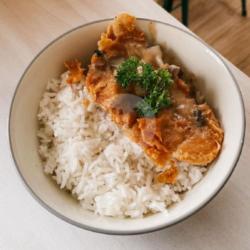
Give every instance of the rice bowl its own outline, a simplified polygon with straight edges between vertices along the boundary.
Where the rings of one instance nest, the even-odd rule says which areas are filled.
[[[55,78],[63,72],[61,67],[52,65],[58,65],[70,57],[78,57],[77,52],[83,45],[79,38],[84,34],[94,34],[89,36],[85,44],[86,50],[90,52],[94,49],[92,45],[100,32],[106,26],[109,21],[105,21],[81,27],[67,34],[65,39],[59,39],[53,43],[37,57],[33,63],[26,71],[16,92],[12,107],[10,119],[10,139],[13,155],[19,171],[23,179],[29,188],[42,203],[51,211],[60,217],[74,224],[91,230],[117,234],[131,234],[147,232],[171,225],[181,220],[196,211],[215,195],[223,185],[230,175],[239,156],[243,140],[244,130],[244,113],[242,101],[236,85],[231,75],[223,63],[211,49],[208,54],[204,49],[208,49],[204,44],[180,30],[169,25],[157,23],[157,28],[161,30],[160,35],[164,32],[173,36],[169,40],[169,46],[182,55],[183,61],[188,64],[190,54],[185,56],[182,49],[177,42],[177,35],[183,37],[182,42],[188,46],[206,60],[210,70],[216,72],[221,81],[221,87],[211,83],[211,88],[219,92],[226,81],[231,87],[228,93],[222,93],[220,99],[213,100],[208,98],[211,103],[218,108],[225,130],[225,142],[228,147],[223,149],[219,158],[211,170],[209,170],[204,179],[186,196],[184,200],[174,207],[169,209],[167,217],[162,212],[148,217],[130,220],[106,218],[102,219],[96,217],[77,208],[77,204],[63,192],[59,192],[52,182],[37,169],[33,171],[35,165],[39,165],[40,170],[42,165],[36,150],[32,150],[37,147],[36,145],[37,126],[35,123],[38,105],[48,79]],[[213,77],[211,74],[207,75],[202,65],[198,65],[196,59],[190,65],[192,71],[197,74],[196,70],[203,73],[206,78]],[[47,68],[38,80],[36,87],[30,85],[41,66]],[[146,204],[141,208],[135,208],[140,211],[137,215],[132,213],[132,210],[126,210],[129,216],[140,217],[149,207],[145,210]],[[238,117],[230,124],[228,123],[230,115],[226,109],[226,105],[230,107],[230,112],[234,112]],[[143,20],[139,20],[140,25],[146,30],[149,21]],[[113,211],[103,211],[99,209],[96,213],[110,215]],[[61,51],[66,51],[66,48],[71,48],[63,55],[57,52]],[[26,91],[27,100],[22,99],[24,91]],[[77,118],[77,97],[74,104],[76,105],[75,114]],[[235,143],[232,148],[228,142],[233,140]],[[71,184],[66,182],[65,187],[70,187],[74,181],[73,179]],[[55,85],[60,85],[62,81],[55,80]],[[152,209],[161,210],[159,204]],[[234,106],[231,105],[232,96],[234,96]],[[69,47],[73,40],[75,48]],[[48,58],[52,59],[51,63],[47,66]],[[159,36],[159,42],[165,39]],[[232,128],[234,127],[240,128],[237,131]],[[126,214],[121,214],[117,216],[127,216]],[[21,112],[24,110],[29,110],[29,112]],[[43,152],[46,158],[46,150]],[[65,182],[58,180],[60,184]],[[87,209],[93,210],[93,206]],[[84,95],[84,90],[80,90]],[[27,131],[31,132],[27,136]],[[219,164],[221,168],[216,168]],[[23,121],[18,123],[15,121]],[[65,92],[66,95],[70,93]],[[24,142],[25,147],[22,146]],[[42,190],[39,188],[43,186]]]

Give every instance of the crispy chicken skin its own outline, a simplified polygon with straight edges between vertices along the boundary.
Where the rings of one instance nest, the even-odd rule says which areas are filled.
[[[120,56],[125,56],[129,55],[130,50],[135,47],[140,47],[146,44],[145,36],[143,32],[139,30],[136,26],[136,21],[135,17],[130,16],[126,14],[122,14],[117,16],[112,24],[108,26],[106,33],[102,33],[100,41],[98,43],[98,49],[106,54],[108,58],[112,58]]]
[[[77,60],[71,60],[73,61],[69,61],[65,62],[65,66],[68,70],[69,71],[67,81],[68,84],[73,84],[78,83],[84,78],[83,71],[84,71],[82,67],[81,69],[81,63]]]
[[[101,35],[101,39],[98,43],[98,48],[99,52],[94,54],[92,57],[86,80],[86,85],[95,102],[101,105],[105,111],[110,114],[114,122],[118,124],[129,137],[141,146],[149,157],[159,166],[163,166],[170,162],[174,159],[196,165],[206,166],[214,160],[220,151],[223,138],[223,131],[211,108],[206,103],[198,104],[192,94],[192,86],[178,76],[179,68],[170,66],[163,63],[162,58],[161,51],[158,53],[159,48],[149,48],[144,33],[136,27],[136,19],[126,14],[123,14],[115,18],[114,22],[108,26],[107,31]],[[123,89],[116,81],[115,70],[111,62],[115,58],[126,58],[132,55],[139,57],[146,60],[151,60],[154,67],[168,67],[173,76],[174,81],[171,91],[171,95],[172,103],[171,107],[161,110],[157,116],[152,118],[142,117],[138,117],[134,109],[137,98],[141,98],[134,88]],[[165,180],[166,176],[176,176],[176,171],[168,172],[165,177],[163,173],[160,179]],[[154,61],[148,54],[150,50],[158,55],[158,59]]]

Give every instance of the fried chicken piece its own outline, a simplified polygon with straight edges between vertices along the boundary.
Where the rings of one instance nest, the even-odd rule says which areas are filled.
[[[103,56],[92,55],[91,64],[89,67],[89,71],[86,80],[86,85],[90,94],[93,98],[95,102],[101,105],[105,111],[109,112],[113,121],[122,126],[127,127],[131,127],[135,122],[137,117],[134,108],[138,99],[138,97],[131,95],[118,84],[117,83],[113,72],[110,67],[106,63]]]
[[[150,158],[154,159],[158,165],[164,165],[167,160],[171,158],[171,154],[177,149],[178,145],[184,141],[190,133],[191,129],[191,121],[184,118],[175,116],[172,109],[166,109],[159,114],[159,116],[152,118],[141,118],[137,120],[138,124],[138,129],[133,132],[141,134],[135,136],[141,138],[140,143],[142,145],[146,148],[146,152]]]
[[[178,147],[176,151],[175,151],[173,155],[176,159],[180,161],[184,161],[194,165],[207,165],[213,161],[216,157],[220,151],[223,138],[223,131],[220,126],[219,123],[210,107],[206,104],[201,104],[203,105],[199,105],[200,110],[202,110],[202,113],[206,120],[206,125],[200,128],[198,127],[195,131],[195,133],[182,143]]]
[[[76,59],[74,60],[68,61],[64,63],[66,68],[69,70],[68,76],[66,81],[67,81],[68,84],[72,84],[79,83],[83,78],[84,77],[83,72],[84,71],[82,67],[81,66],[81,62],[80,62]]]
[[[152,57],[148,53],[152,51],[159,56],[160,47],[149,50],[147,44],[144,33],[136,27],[135,18],[125,14],[123,14],[115,18],[114,22],[110,24],[98,43],[98,48],[100,52],[93,55],[86,80],[86,85],[94,100],[103,107],[105,111],[111,115],[113,121],[121,127],[128,136],[142,147],[147,155],[159,166],[164,166],[174,159],[180,161],[184,161],[194,165],[205,166],[214,160],[217,156],[220,150],[223,139],[223,132],[218,121],[210,107],[206,104],[197,104],[192,94],[193,90],[192,86],[179,77],[179,68],[169,66],[174,75],[174,83],[171,90],[172,106],[164,109],[154,118],[138,117],[134,109],[137,98],[143,97],[143,92],[132,86],[126,89],[121,87],[117,82],[111,60],[123,58],[132,55],[147,59],[156,67],[162,64],[161,60],[154,61]],[[167,172],[163,172],[159,177],[161,181],[168,181],[170,184],[172,181],[166,180],[167,176],[174,176],[178,171],[172,170],[171,174]]]
[[[145,34],[140,30],[136,26],[136,18],[127,14],[121,14],[114,19],[113,23],[109,25],[106,32],[102,33],[100,41],[98,43],[98,49],[103,52],[108,58],[112,58],[120,56],[127,56],[128,52],[126,47],[129,43],[142,44],[146,44],[145,38]]]
[[[179,172],[179,171],[175,163],[172,162],[172,166],[166,170],[161,173],[157,175],[156,179],[159,183],[174,184],[175,184],[177,176],[178,176]]]

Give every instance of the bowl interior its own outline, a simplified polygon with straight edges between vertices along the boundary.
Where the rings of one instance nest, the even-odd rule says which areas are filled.
[[[69,32],[47,46],[33,61],[24,74],[16,91],[13,102],[10,117],[10,140],[12,151],[18,170],[26,184],[38,200],[51,211],[60,217],[79,226],[95,231],[120,234],[145,232],[173,224],[191,214],[207,202],[221,187],[230,175],[239,155],[242,143],[244,131],[244,112],[240,94],[232,77],[222,61],[204,44],[192,36],[172,26],[158,22],[154,23],[155,34],[157,42],[174,52],[177,58],[181,58],[181,63],[197,76],[199,80],[197,84],[199,89],[206,95],[208,103],[216,110],[225,132],[225,136],[222,151],[215,163],[211,166],[206,176],[189,192],[185,195],[185,199],[171,208],[168,213],[162,213],[151,215],[141,219],[104,218],[82,209],[78,203],[67,193],[59,189],[57,185],[47,176],[43,173],[40,159],[37,151],[38,145],[36,134],[37,130],[37,120],[36,116],[40,99],[49,79],[57,77],[64,71],[63,62],[73,58],[80,58],[87,64],[90,56],[96,48],[97,39],[110,21],[106,20],[82,26]],[[146,20],[138,20],[140,26],[149,36],[150,21]]]

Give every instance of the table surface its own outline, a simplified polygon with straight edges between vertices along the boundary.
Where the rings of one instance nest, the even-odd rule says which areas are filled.
[[[81,24],[95,20],[114,16],[118,13],[127,12],[137,16],[156,19],[182,26],[179,22],[151,0],[114,0],[110,1],[104,0],[39,0],[0,0],[0,7],[0,90],[0,220],[0,250],[21,249],[51,249],[58,249],[62,250],[71,249],[111,250],[116,249],[152,249],[157,250],[172,249],[250,249],[250,168],[249,164],[250,156],[250,132],[246,131],[245,145],[237,168],[227,184],[217,197],[204,208],[193,216],[181,223],[170,228],[150,234],[133,236],[109,236],[86,231],[65,223],[48,212],[37,203],[26,190],[16,171],[10,155],[7,130],[9,107],[14,90],[21,75],[25,68],[32,59],[46,44],[59,35]],[[250,79],[228,62],[239,84],[244,97],[248,128],[250,120]]]

